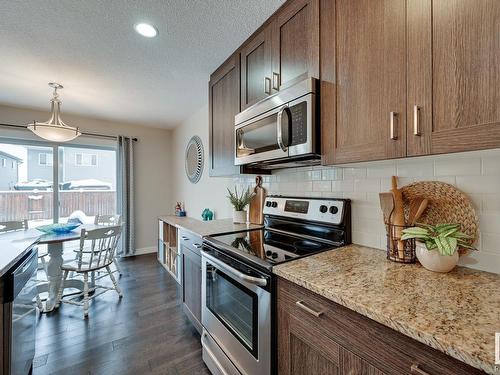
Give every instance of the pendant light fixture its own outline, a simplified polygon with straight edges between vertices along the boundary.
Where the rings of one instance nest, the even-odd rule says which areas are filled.
[[[29,124],[28,127],[33,133],[42,138],[50,141],[59,142],[66,142],[72,140],[81,135],[80,129],[66,125],[60,118],[60,111],[61,103],[57,90],[61,89],[64,87],[58,83],[50,82],[48,85],[54,89],[53,93],[53,97],[51,100],[51,118],[46,122],[38,122],[34,121],[33,124]]]

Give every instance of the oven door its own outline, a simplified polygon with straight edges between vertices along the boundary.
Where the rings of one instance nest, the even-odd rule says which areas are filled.
[[[270,374],[271,368],[270,354],[271,348],[271,295],[269,289],[270,277],[260,273],[231,258],[222,255],[216,251],[205,248],[202,252],[202,324],[226,356],[242,374],[256,374],[263,375]],[[224,363],[225,358],[219,358],[218,363]],[[223,373],[228,370],[220,369]]]
[[[236,126],[235,131],[235,164],[239,165],[287,158],[291,156],[299,156],[316,152],[314,139],[316,114],[315,109],[315,94],[309,94],[284,104],[260,115],[250,119]]]

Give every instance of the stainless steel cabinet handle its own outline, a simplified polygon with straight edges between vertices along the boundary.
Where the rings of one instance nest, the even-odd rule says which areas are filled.
[[[271,94],[271,79],[269,77],[265,77],[265,93],[269,95]]]
[[[195,243],[194,242],[193,246],[198,249],[202,248],[202,245]]]
[[[185,241],[189,240],[190,239],[184,236],[181,236],[181,239]]]
[[[416,104],[414,107],[414,124],[413,133],[415,136],[419,136],[421,135],[420,126],[419,121],[420,123],[420,109]]]
[[[390,111],[390,139],[393,140],[397,140],[398,138],[397,132],[396,129],[396,124],[395,124],[397,116],[397,112]]]
[[[282,129],[282,122],[283,114],[287,108],[287,106],[283,106],[278,113],[277,118],[277,141],[278,145],[283,152],[287,152],[288,149],[283,142]]]
[[[430,375],[429,373],[421,369],[420,369],[418,364],[412,364],[410,368],[412,374],[419,375]]]
[[[320,311],[319,312],[312,309],[304,304],[304,301],[300,300],[301,301],[296,301],[296,305],[305,311],[315,316],[315,317],[319,317],[324,314],[322,313],[324,312]]]
[[[280,80],[280,74],[275,72],[273,72],[273,89],[278,91],[279,90]]]

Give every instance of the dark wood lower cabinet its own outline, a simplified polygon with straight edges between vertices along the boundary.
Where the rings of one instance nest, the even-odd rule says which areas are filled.
[[[355,312],[328,300],[297,285],[280,278],[278,282],[277,310],[278,346],[278,375],[314,375],[319,374],[336,375],[472,375],[484,373],[457,360]]]

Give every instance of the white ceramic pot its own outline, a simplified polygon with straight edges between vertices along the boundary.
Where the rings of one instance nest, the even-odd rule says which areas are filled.
[[[243,210],[244,211],[233,211],[233,223],[242,223],[242,224],[246,223],[247,219],[247,211]]]
[[[429,251],[424,243],[420,242],[416,242],[416,254],[417,258],[423,267],[429,270],[436,272],[440,272],[444,273],[449,272],[457,265],[459,259],[459,255],[457,250],[452,256],[442,255],[436,250]]]

